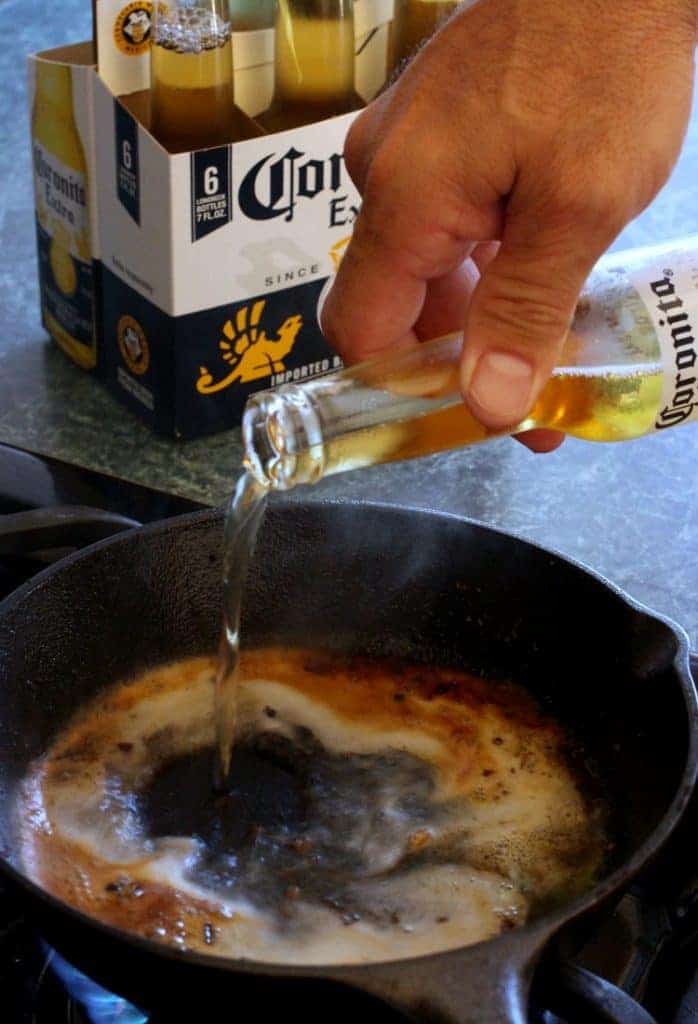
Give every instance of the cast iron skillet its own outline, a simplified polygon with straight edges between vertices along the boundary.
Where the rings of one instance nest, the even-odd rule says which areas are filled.
[[[379,1008],[383,1020],[397,1009],[418,1020],[460,1024],[523,1024],[533,966],[554,937],[559,949],[572,949],[588,925],[659,852],[688,804],[698,769],[698,710],[689,670],[687,638],[679,628],[634,603],[608,583],[584,569],[521,540],[449,515],[376,505],[272,502],[260,539],[246,599],[244,629],[247,642],[298,642],[369,654],[393,655],[457,666],[522,683],[578,733],[617,810],[615,858],[603,880],[588,894],[525,927],[479,945],[418,959],[354,967],[289,968],[177,952],[95,922],[44,893],[24,877],[18,858],[11,814],[14,786],[75,710],[102,688],[150,665],[215,649],[219,625],[222,518],[217,512],[182,517],[103,541],[45,571],[0,605],[0,869],[17,891],[43,936],[81,970],[143,1007],[194,1005],[199,1020],[204,1006],[254,1013],[266,1020],[301,1012],[306,1020],[348,1019]],[[623,1020],[650,1020],[642,1011]]]

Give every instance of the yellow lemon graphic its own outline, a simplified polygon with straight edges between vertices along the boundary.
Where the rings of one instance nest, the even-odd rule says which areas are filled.
[[[78,284],[78,276],[73,259],[69,251],[54,238],[51,243],[49,257],[50,264],[55,283],[64,296],[70,297],[75,294]]]
[[[345,252],[348,246],[352,236],[348,235],[337,241],[330,249],[330,257],[332,261],[335,273],[339,270],[340,265]]]

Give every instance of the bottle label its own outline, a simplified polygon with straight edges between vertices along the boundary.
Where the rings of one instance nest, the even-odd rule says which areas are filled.
[[[698,254],[694,251],[666,251],[661,257],[661,263],[654,260],[633,272],[633,283],[648,311],[658,338],[663,370],[663,387],[661,400],[654,426],[656,431],[698,419]]]
[[[64,333],[79,343],[89,346],[93,344],[93,275],[90,248],[89,221],[86,180],[84,174],[64,164],[40,142],[34,139],[33,150],[39,271],[44,318],[52,335]]]

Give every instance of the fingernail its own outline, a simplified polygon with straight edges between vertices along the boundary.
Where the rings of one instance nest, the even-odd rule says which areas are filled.
[[[480,414],[487,425],[496,428],[514,426],[522,421],[530,410],[534,383],[534,367],[521,355],[509,352],[488,351],[481,355],[472,374],[469,386],[466,390],[466,398],[474,404],[476,414]]]

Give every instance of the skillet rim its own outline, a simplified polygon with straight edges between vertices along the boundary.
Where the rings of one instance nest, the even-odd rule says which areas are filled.
[[[648,607],[596,570],[571,557],[510,531],[461,515],[425,506],[354,499],[310,497],[301,501],[289,499],[280,494],[271,497],[271,508],[336,507],[413,514],[452,521],[516,542],[557,561],[597,582],[635,613],[659,623],[670,631],[678,645],[671,663],[682,691],[689,735],[685,765],[673,799],[654,830],[631,856],[589,891],[510,932],[475,943],[414,957],[349,964],[285,964],[180,950],[102,922],[54,896],[8,862],[0,852],[0,873],[39,904],[48,904],[52,911],[68,916],[77,925],[98,930],[108,940],[126,944],[143,954],[153,954],[161,960],[209,969],[222,973],[284,978],[333,979],[360,985],[362,975],[368,976],[375,969],[434,964],[450,956],[465,956],[471,951],[520,946],[525,960],[567,925],[600,906],[618,890],[627,886],[657,855],[681,821],[694,791],[698,791],[698,691],[690,670],[690,640],[684,628],[670,618]],[[0,620],[67,567],[92,556],[96,551],[128,541],[135,533],[144,538],[188,528],[197,529],[224,518],[224,505],[156,521],[86,546],[41,571],[0,602]]]

